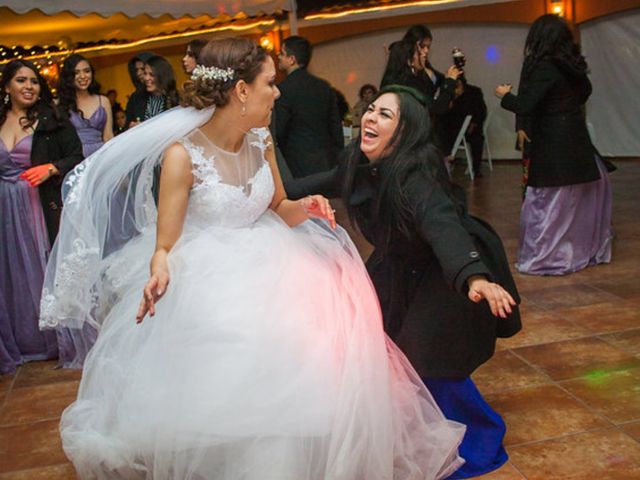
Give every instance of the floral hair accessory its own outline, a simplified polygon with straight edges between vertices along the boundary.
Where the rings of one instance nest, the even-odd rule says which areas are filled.
[[[199,79],[216,80],[222,80],[225,82],[234,78],[235,74],[234,70],[230,68],[224,69],[214,66],[209,67],[201,65],[197,65],[192,72],[191,79],[195,81]]]

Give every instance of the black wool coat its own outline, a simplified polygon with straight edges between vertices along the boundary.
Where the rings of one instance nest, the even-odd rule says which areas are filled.
[[[330,85],[325,81],[312,75],[303,67],[291,72],[279,85],[281,95],[275,104],[276,122],[276,139],[288,166],[294,177],[301,177],[328,170],[336,165],[337,156],[344,148],[344,137],[336,97]]]
[[[530,159],[528,185],[534,187],[550,187],[571,185],[598,180],[600,176],[595,157],[597,152],[589,137],[584,112],[584,106],[593,89],[585,71],[576,69],[560,60],[541,60],[527,77],[521,78],[518,95],[508,94],[504,96],[501,102],[502,107],[526,119],[527,131],[531,139],[527,152]]]
[[[50,178],[38,187],[38,188],[50,242],[52,245],[57,235],[62,211],[62,200],[61,187],[65,175],[83,160],[82,145],[75,129],[68,119],[61,112],[58,116],[54,115],[53,109],[45,108],[41,112],[38,118],[38,123],[33,136],[31,155],[31,162],[33,166],[51,163],[56,167],[60,174]]]
[[[500,238],[488,224],[466,213],[462,191],[458,192],[459,200],[454,200],[438,185],[417,171],[409,175],[401,185],[412,206],[412,222],[408,234],[392,231],[388,249],[380,248],[380,223],[373,210],[373,203],[385,172],[377,166],[361,165],[356,172],[355,187],[349,200],[355,211],[357,225],[375,249],[366,265],[377,292],[382,310],[385,331],[398,346],[423,378],[465,378],[494,354],[496,337],[510,337],[521,329],[520,313],[516,306],[508,319],[493,317],[486,301],[477,304],[468,299],[467,281],[471,275],[483,275],[503,286],[519,304],[519,297]],[[290,197],[294,198],[315,192],[334,197],[342,175],[338,168],[326,174],[284,183]]]

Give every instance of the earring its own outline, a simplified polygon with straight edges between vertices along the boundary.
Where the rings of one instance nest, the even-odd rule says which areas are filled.
[[[246,105],[244,102],[242,105],[241,116],[245,116],[246,114]]]
[[[7,105],[8,105],[10,101],[10,97],[8,93],[7,93],[4,98],[4,104]]]

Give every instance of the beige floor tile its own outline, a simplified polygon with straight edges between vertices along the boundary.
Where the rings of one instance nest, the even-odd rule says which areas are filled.
[[[510,448],[511,461],[525,476],[529,480],[636,480],[640,478],[640,444],[616,429],[606,429],[539,443]]]
[[[550,382],[549,378],[524,362],[509,351],[501,351],[496,353],[492,359],[480,367],[473,375],[473,379],[483,394],[497,393],[502,391],[521,388]]]
[[[56,383],[39,386],[28,387],[13,389],[9,395],[0,418],[0,426],[27,424],[44,420],[59,418],[63,410],[75,400],[79,382],[68,382],[64,383]]]
[[[613,423],[623,423],[635,420],[640,420],[640,368],[610,372],[596,372],[583,378],[562,382],[560,385]]]
[[[59,434],[59,419],[0,428],[0,455],[5,458],[0,458],[0,472],[4,473],[13,471],[60,464],[67,461],[63,451]]]
[[[515,349],[514,352],[532,364],[541,369],[554,380],[559,381],[605,372],[617,371],[640,366],[640,360],[616,347],[596,337],[590,337]]]
[[[533,442],[563,435],[571,434],[609,426],[608,422],[590,411],[576,400],[556,386],[552,385],[542,385],[485,396],[487,401],[504,419],[507,425],[507,432],[504,445],[514,445],[529,442]]]

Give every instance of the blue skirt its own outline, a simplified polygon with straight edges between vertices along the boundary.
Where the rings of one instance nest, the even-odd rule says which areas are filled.
[[[485,474],[499,468],[508,460],[508,456],[502,444],[506,430],[506,426],[500,415],[488,405],[471,379],[422,378],[446,418],[466,425],[467,429],[462,443],[459,448],[459,455],[465,459],[465,464],[448,479],[462,479],[474,477]]]

